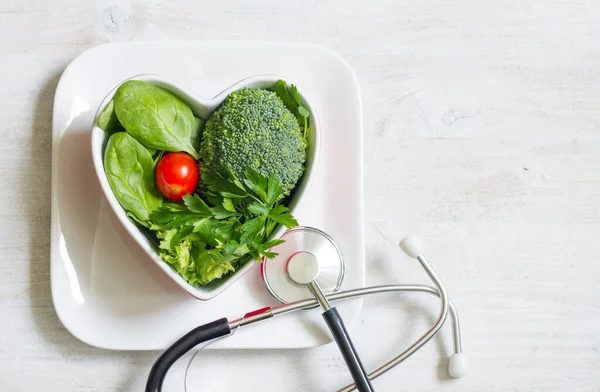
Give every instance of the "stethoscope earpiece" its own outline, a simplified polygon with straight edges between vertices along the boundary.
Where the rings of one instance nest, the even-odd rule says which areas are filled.
[[[462,353],[454,353],[451,357],[449,363],[449,373],[451,377],[458,378],[462,377],[467,374],[468,369],[468,365]]]
[[[410,234],[400,241],[399,246],[405,254],[412,258],[417,258],[423,254],[423,248],[422,243],[420,239],[416,234]]]

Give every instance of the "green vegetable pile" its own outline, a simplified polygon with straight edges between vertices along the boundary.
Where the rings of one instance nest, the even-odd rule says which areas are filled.
[[[302,176],[306,154],[309,112],[301,103],[298,92],[292,84],[290,89],[284,81],[278,81],[272,90],[245,88],[231,93],[207,121],[195,117],[188,105],[172,93],[146,82],[133,80],[124,83],[117,90],[113,99],[99,117],[98,125],[110,134],[104,153],[104,166],[111,189],[131,220],[143,229],[156,245],[161,258],[193,286],[206,285],[232,272],[251,259],[271,258],[277,255],[271,249],[284,241],[270,239],[278,225],[292,227],[298,224],[284,203]],[[186,152],[197,160],[202,176],[197,192],[185,196],[180,204],[163,199],[154,182],[154,169],[164,152]]]

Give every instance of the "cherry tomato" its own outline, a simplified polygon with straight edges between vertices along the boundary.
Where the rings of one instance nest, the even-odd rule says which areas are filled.
[[[158,163],[155,172],[155,182],[159,190],[165,198],[174,201],[181,201],[184,195],[190,194],[194,192],[197,186],[199,176],[197,163],[189,154],[182,152],[172,152],[164,155]]]

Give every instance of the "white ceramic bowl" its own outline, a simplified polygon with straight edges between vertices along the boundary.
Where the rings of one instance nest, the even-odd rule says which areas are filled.
[[[175,94],[187,103],[197,117],[207,119],[221,104],[230,93],[244,87],[254,87],[267,88],[273,86],[276,81],[283,78],[273,75],[258,75],[241,80],[211,99],[204,99],[197,96],[189,90],[158,75],[142,74],[128,79],[122,82],[110,91],[100,105],[94,119],[91,141],[93,162],[100,185],[109,204],[119,220],[128,232],[151,259],[156,264],[183,289],[191,295],[200,300],[210,300],[230,286],[252,267],[256,261],[249,261],[234,273],[230,274],[207,286],[195,287],[189,284],[166,263],[159,256],[152,241],[135,225],[128,219],[124,210],[116,199],[108,182],[103,165],[103,156],[108,134],[97,125],[98,117],[113,97],[119,86],[127,80],[143,80],[165,89]],[[311,113],[310,121],[311,131],[308,142],[306,170],[295,190],[294,197],[288,206],[293,214],[302,202],[311,184],[316,167],[319,150],[319,138],[320,132],[318,118],[314,108],[305,97],[301,95],[303,104]],[[270,238],[277,238],[285,231],[285,227],[280,226]]]

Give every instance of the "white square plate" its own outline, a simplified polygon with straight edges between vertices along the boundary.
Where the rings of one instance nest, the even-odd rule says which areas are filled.
[[[182,335],[196,326],[222,317],[237,318],[249,311],[277,303],[265,292],[258,265],[218,297],[206,302],[196,300],[182,290],[150,260],[123,228],[108,206],[102,194],[93,168],[90,147],[90,130],[97,107],[108,92],[125,78],[144,73],[162,75],[190,89],[200,96],[212,97],[239,80],[255,74],[277,74],[298,85],[300,90],[310,98],[318,113],[321,126],[321,151],[313,185],[296,215],[300,224],[318,227],[331,235],[337,242],[345,258],[346,274],[341,289],[364,287],[365,276],[362,171],[362,111],[358,84],[350,67],[338,56],[327,50],[314,46],[271,43],[140,42],[104,45],[88,50],[73,61],[62,75],[55,96],[53,123],[52,219],[51,275],[53,301],[60,319],[71,333],[88,344],[109,349],[134,350],[164,349]],[[327,343],[330,339],[319,312],[315,310],[280,317],[255,326],[243,328],[232,337],[215,343],[211,348],[286,348],[309,347]],[[363,302],[359,300],[336,305],[349,326],[357,316]]]

